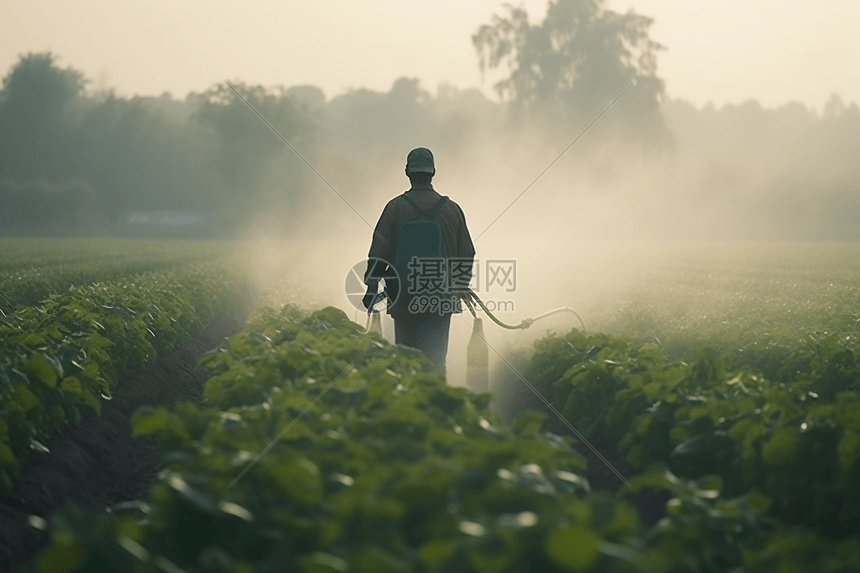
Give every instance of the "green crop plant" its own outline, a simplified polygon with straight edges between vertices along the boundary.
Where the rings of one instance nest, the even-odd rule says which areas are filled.
[[[150,361],[190,335],[194,329],[202,327],[229,295],[232,285],[229,273],[218,263],[199,263],[171,271],[156,271],[134,275],[125,281],[99,283],[69,288],[67,292],[50,296],[38,305],[19,308],[16,312],[0,317],[0,476],[0,489],[10,489],[15,473],[27,459],[33,448],[44,449],[43,442],[64,424],[79,421],[82,407],[100,412],[102,397],[109,397],[121,375]]]

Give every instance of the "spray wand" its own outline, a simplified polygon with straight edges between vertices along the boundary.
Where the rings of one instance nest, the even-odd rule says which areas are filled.
[[[535,317],[525,319],[516,325],[512,325],[504,323],[494,316],[493,314],[473,291],[467,288],[463,291],[458,293],[469,309],[474,318],[478,320],[473,304],[477,304],[497,325],[503,328],[511,330],[522,329],[527,329],[535,322],[542,319],[561,312],[571,312],[578,318],[582,327],[583,333],[587,334],[586,326],[581,316],[573,309],[569,307],[562,307],[546,312]]]
[[[586,326],[582,318],[574,309],[567,307],[562,307],[546,312],[535,317],[525,319],[518,324],[514,325],[504,323],[497,318],[471,289],[467,288],[457,293],[466,305],[474,319],[473,332],[467,347],[467,385],[476,392],[485,392],[489,390],[489,348],[484,333],[482,319],[477,316],[475,305],[479,306],[498,326],[509,330],[528,329],[534,322],[561,312],[571,312],[578,318],[582,327],[583,333],[587,334]]]

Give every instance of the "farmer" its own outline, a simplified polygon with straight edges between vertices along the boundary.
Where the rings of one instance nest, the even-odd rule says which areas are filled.
[[[444,375],[451,315],[462,310],[456,291],[469,285],[475,252],[462,209],[454,202],[436,192],[431,183],[435,170],[434,157],[429,149],[419,147],[408,153],[405,171],[412,187],[387,203],[376,226],[368,256],[368,267],[364,279],[367,289],[363,303],[369,309],[377,293],[380,279],[385,279],[385,292],[389,300],[388,312],[395,321],[395,342],[421,350]]]

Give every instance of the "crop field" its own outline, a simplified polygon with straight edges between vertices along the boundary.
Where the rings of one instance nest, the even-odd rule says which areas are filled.
[[[487,394],[446,382],[419,351],[391,344],[357,323],[342,299],[307,305],[297,289],[300,269],[262,292],[250,317],[226,342],[198,358],[207,378],[196,398],[137,408],[126,423],[140,440],[156,440],[162,465],[145,496],[120,500],[107,507],[71,507],[46,515],[27,515],[22,525],[42,534],[42,546],[19,565],[22,571],[333,572],[813,571],[860,571],[860,250],[855,244],[747,244],[641,246],[573,260],[578,272],[553,292],[536,293],[542,305],[574,301],[589,326],[586,333],[558,320],[501,346]],[[249,283],[242,249],[223,243],[65,241],[0,241],[0,497],[17,500],[16,480],[34,456],[51,458],[50,440],[102,409],[124,375],[160,358],[204,326],[218,312],[235,312],[237,285]],[[593,287],[594,277],[602,272],[609,286]]]
[[[66,423],[80,421],[81,409],[100,410],[102,399],[109,399],[118,377],[165,352],[208,320],[225,301],[231,288],[229,262],[223,253],[218,255],[217,245],[200,244],[195,248],[185,244],[93,241],[4,240],[0,268],[0,297],[3,301],[0,320],[0,410],[3,414],[0,429],[0,489],[9,490],[15,472],[33,450],[45,450],[44,442]]]

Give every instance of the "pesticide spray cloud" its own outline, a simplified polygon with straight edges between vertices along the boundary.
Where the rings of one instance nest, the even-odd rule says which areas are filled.
[[[599,121],[524,194],[526,188],[581,131],[513,121],[503,105],[489,101],[478,92],[443,86],[432,96],[415,80],[400,79],[387,94],[360,89],[329,100],[296,101],[318,123],[313,140],[301,153],[328,181],[319,178],[286,147],[270,180],[285,201],[263,206],[245,236],[257,244],[257,266],[261,284],[272,285],[284,280],[301,287],[310,302],[335,305],[362,321],[344,293],[344,278],[352,266],[366,257],[374,226],[386,202],[409,187],[404,171],[406,153],[418,145],[432,149],[438,165],[433,187],[462,206],[477,250],[479,279],[489,286],[488,261],[516,261],[516,290],[483,293],[483,298],[499,304],[502,319],[512,323],[559,306],[571,306],[588,315],[634,296],[652,270],[682,256],[671,244],[686,241],[805,238],[799,231],[828,229],[826,210],[819,210],[815,224],[796,226],[797,209],[815,196],[804,189],[818,189],[856,210],[847,191],[857,188],[860,175],[842,152],[830,154],[825,170],[821,152],[810,155],[808,137],[835,148],[837,141],[860,139],[860,115],[854,105],[835,106],[821,118],[794,105],[767,111],[756,105],[698,110],[682,102],[665,102],[662,111],[670,138],[649,140],[619,131],[617,123]],[[451,384],[463,384],[464,349],[471,330],[471,317],[456,317],[452,324],[449,358]],[[568,319],[558,316],[519,334],[488,332],[489,342],[501,347],[531,340],[550,329],[566,330],[576,325]],[[293,176],[289,187],[277,182],[287,163]],[[786,186],[783,166],[793,163],[793,186]],[[768,138],[775,128],[783,146]],[[624,97],[616,104],[620,111],[628,102]],[[297,171],[305,176],[295,185]]]

